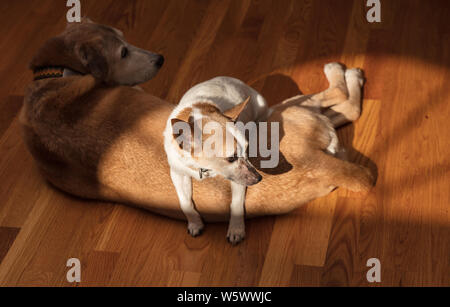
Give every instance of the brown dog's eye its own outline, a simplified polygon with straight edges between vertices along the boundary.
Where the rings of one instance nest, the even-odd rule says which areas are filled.
[[[230,163],[232,163],[238,160],[238,157],[236,153],[234,156],[226,158],[226,160]]]
[[[128,54],[128,49],[125,47],[123,47],[121,53],[121,57],[122,59],[126,57]]]

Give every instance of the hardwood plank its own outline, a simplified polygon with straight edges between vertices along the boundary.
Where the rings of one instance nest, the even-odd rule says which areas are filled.
[[[246,223],[246,237],[245,241],[234,249],[229,249],[229,244],[225,238],[227,229],[227,225],[222,224],[214,225],[208,225],[211,233],[206,241],[210,243],[201,271],[200,286],[236,286],[257,285],[269,246],[269,237],[272,232],[273,218],[269,217],[261,219],[248,221]]]
[[[23,100],[23,96],[6,96],[0,103],[0,135],[3,135],[10,125],[18,113],[22,105]]]
[[[167,96],[168,101],[176,101],[180,99],[186,91],[186,89],[180,85],[185,86],[186,79],[191,79],[201,67],[206,64],[202,60],[209,51],[215,39],[218,29],[221,25],[230,5],[230,1],[213,1],[208,7],[195,38],[190,47],[177,73],[177,78],[173,83]],[[215,14],[215,12],[219,12],[219,14]]]
[[[19,228],[4,227],[0,227],[0,264],[8,252],[11,246],[15,240],[20,230]]]
[[[20,130],[17,117],[0,139],[0,151],[1,155],[0,164],[0,178],[4,178],[3,183],[0,187],[0,226],[21,227],[26,220],[29,212],[31,211],[36,200],[45,189],[46,183],[38,173],[32,162],[32,159],[25,146],[21,138]]]
[[[30,216],[31,216],[23,226],[17,237],[6,256],[0,264],[0,285],[5,286],[12,286],[18,283],[24,270],[24,264],[32,259],[39,245],[39,240],[41,240],[42,232],[42,228],[36,227],[42,214],[45,212],[48,206],[48,200],[51,194],[49,193],[42,193],[40,198],[36,199],[36,201]],[[34,252],[29,253],[24,253],[25,246]],[[48,284],[49,280],[45,279],[42,284]],[[33,236],[38,240],[29,240]]]
[[[164,11],[157,25],[153,30],[152,36],[146,40],[148,48],[163,54],[166,58],[170,59],[158,74],[158,77],[143,86],[147,91],[158,97],[165,99],[174,80],[179,67],[185,57],[185,52],[189,47],[191,41],[200,25],[198,21],[202,19],[207,9],[206,7],[209,1],[170,0],[168,7]]]
[[[262,286],[277,285],[288,285],[295,265],[324,266],[327,251],[326,244],[330,231],[333,211],[336,200],[336,192],[326,198],[316,200],[307,205],[305,209],[298,210],[296,219],[287,221],[284,217],[276,219],[270,247],[265,262],[260,282]],[[308,60],[318,53],[325,56],[332,53],[340,48],[345,37],[346,33],[340,28],[337,33],[333,24],[345,24],[348,17],[348,10],[354,2],[346,1],[334,5],[330,2],[326,4],[327,9],[322,10],[322,3],[313,2],[311,10],[312,14],[320,14],[320,19],[328,20],[332,22],[324,26],[316,20],[312,20],[305,31],[310,31],[315,28],[321,29],[317,31],[325,37],[320,40],[328,42],[321,44],[312,44],[317,37],[306,38],[305,44],[315,47],[299,49],[295,61],[295,67],[290,73],[297,84],[310,84],[311,75],[316,76],[320,73],[323,81],[323,64]],[[325,81],[322,88],[309,89],[306,91],[320,91],[327,87]],[[303,242],[299,246],[293,242]],[[306,210],[305,214],[301,214],[302,210]],[[307,11],[306,16],[311,16]],[[309,77],[309,82],[304,80]],[[329,59],[325,63],[333,60]],[[283,250],[283,254],[278,253]],[[333,36],[332,40],[328,39]]]
[[[379,203],[374,198],[374,191],[367,195],[360,195],[345,191],[339,191],[329,241],[326,258],[323,263],[324,269],[321,283],[328,286],[351,285],[354,279],[365,275],[364,271],[368,259],[379,257],[377,244],[380,233],[379,217],[380,213]],[[377,132],[378,131],[381,102],[376,100],[364,100],[363,105],[364,111],[361,118],[352,126],[347,126],[340,133],[340,139],[347,149],[349,160],[358,162],[371,168],[375,167],[370,159],[365,156],[370,154],[371,159],[375,148]]]
[[[296,265],[292,273],[290,284],[291,286],[302,287],[316,287],[320,286],[321,277],[323,269],[324,268],[311,266]]]
[[[81,260],[81,285],[90,287],[101,286],[108,282],[111,277],[118,259],[119,255],[118,253],[103,252],[95,251],[90,252],[86,258]]]
[[[170,276],[169,281],[167,285],[167,286],[178,287],[193,287],[198,285],[198,282],[201,274],[199,273],[194,272],[178,271],[174,271],[170,273]]]

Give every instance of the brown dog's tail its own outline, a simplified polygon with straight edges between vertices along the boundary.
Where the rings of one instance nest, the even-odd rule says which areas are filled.
[[[355,192],[368,192],[375,186],[376,179],[372,172],[366,167],[346,161],[341,160],[325,153],[320,153],[320,160],[321,169],[335,186],[342,187]]]

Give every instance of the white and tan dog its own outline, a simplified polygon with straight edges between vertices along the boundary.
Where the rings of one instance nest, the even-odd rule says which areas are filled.
[[[192,198],[192,178],[199,180],[220,175],[231,182],[232,200],[230,208],[231,213],[227,237],[230,243],[237,244],[245,237],[244,212],[245,195],[247,186],[256,184],[263,179],[249,161],[247,155],[248,143],[244,134],[234,126],[234,122],[240,122],[244,123],[261,121],[267,118],[270,111],[264,98],[256,91],[241,81],[230,77],[218,77],[197,85],[190,89],[182,98],[179,104],[169,116],[164,134],[165,142],[165,149],[170,167],[170,174],[178,196],[181,207],[188,220],[188,232],[194,237],[200,234],[204,226],[200,215],[196,210]],[[217,137],[220,142],[215,142],[213,148],[207,146],[207,136]],[[199,134],[193,133],[198,128]]]

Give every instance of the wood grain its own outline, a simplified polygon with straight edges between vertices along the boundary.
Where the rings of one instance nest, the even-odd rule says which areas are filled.
[[[0,3],[0,75],[0,237],[0,286],[75,286],[66,281],[66,260],[75,256],[82,262],[82,286],[341,286],[450,286],[450,168],[448,116],[450,112],[450,30],[448,23],[450,8],[448,1],[424,1],[414,0],[382,1],[382,23],[367,24],[365,1],[257,0],[138,0],[132,1],[82,0],[82,13],[97,21],[121,28],[131,43],[166,55],[166,64],[155,79],[143,85],[146,91],[174,103],[194,84],[219,75],[228,75],[242,79],[261,91],[271,105],[294,95],[322,90],[327,86],[322,70],[324,64],[333,61],[363,68],[367,79],[364,94],[363,116],[355,123],[340,129],[338,133],[352,160],[368,166],[378,173],[377,187],[366,197],[340,189],[285,216],[260,218],[247,222],[247,240],[237,247],[231,247],[225,240],[226,224],[208,224],[204,235],[195,239],[188,236],[183,223],[117,204],[83,201],[59,192],[47,184],[38,173],[21,139],[17,117],[24,89],[32,77],[26,66],[36,50],[47,38],[59,33],[65,26],[66,3],[47,0],[35,2],[19,0]],[[379,258],[382,266],[382,283],[370,284],[366,281],[367,259]]]
[[[1,262],[8,252],[11,246],[15,240],[18,233],[19,233],[20,229],[18,228],[4,227],[0,227],[0,262]]]

